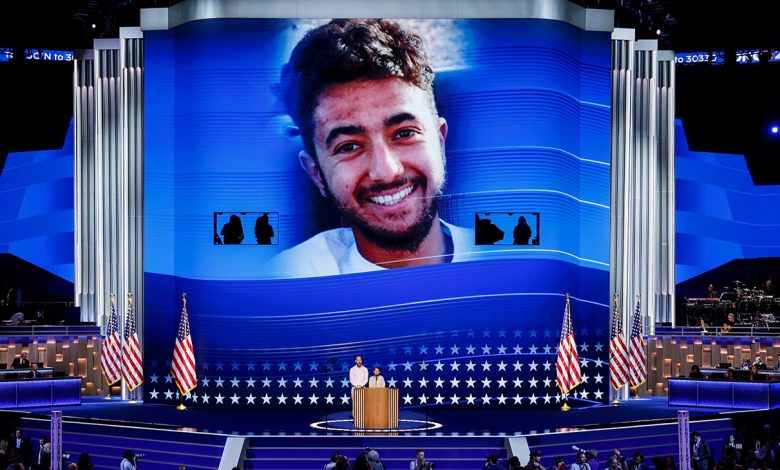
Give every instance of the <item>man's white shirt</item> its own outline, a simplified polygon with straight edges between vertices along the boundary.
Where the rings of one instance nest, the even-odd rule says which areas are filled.
[[[359,367],[356,365],[350,369],[349,375],[350,381],[353,387],[364,387],[368,382],[368,369],[363,366]]]
[[[272,271],[280,277],[313,277],[376,271],[388,269],[367,260],[360,253],[357,247],[352,229],[348,228],[339,228],[322,232],[292,248],[284,251],[275,257],[271,262]],[[440,220],[443,232],[452,242],[452,262],[471,261],[474,248],[474,232],[470,229],[455,226]]]

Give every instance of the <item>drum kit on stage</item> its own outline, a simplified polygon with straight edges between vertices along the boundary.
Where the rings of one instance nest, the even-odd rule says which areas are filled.
[[[720,327],[726,323],[729,314],[734,314],[736,326],[748,326],[766,328],[780,319],[780,296],[766,295],[763,290],[755,288],[749,288],[741,281],[730,281],[731,285],[725,288],[719,298],[686,298],[684,303],[688,324],[692,326],[704,326],[709,325]]]

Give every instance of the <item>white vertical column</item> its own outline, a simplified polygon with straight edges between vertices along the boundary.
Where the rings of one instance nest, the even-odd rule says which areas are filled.
[[[127,293],[133,293],[139,339],[143,345],[143,46],[143,38],[140,28],[121,28],[119,39],[99,39],[94,41],[94,50],[83,52],[74,62],[75,170],[75,225],[76,303],[82,307],[82,320],[103,324],[110,307],[109,294],[115,293],[120,331],[124,329],[124,320],[128,309]],[[123,386],[123,398],[128,394]]]
[[[121,275],[126,292],[132,293],[136,301],[132,304],[135,312],[139,341],[143,358],[143,311],[143,130],[143,102],[144,98],[143,67],[143,35],[140,28],[120,28],[120,40],[119,61],[121,76],[121,166],[124,178],[121,196],[121,226],[123,237]]]
[[[76,51],[74,63],[74,184],[74,297],[75,305],[80,307],[80,320],[84,322],[101,321],[96,312],[96,260],[97,254],[95,240],[96,195],[95,187],[95,93],[94,54],[92,50]]]
[[[116,308],[122,320],[127,306],[124,284],[121,273],[121,268],[124,262],[123,251],[124,236],[123,232],[121,195],[124,190],[124,173],[121,163],[121,105],[119,63],[119,47],[120,43],[118,39],[98,39],[94,41],[95,73],[95,130],[96,148],[95,152],[96,194],[96,218],[95,222],[97,258],[97,276],[95,293],[97,306],[97,316],[102,322],[109,309],[109,294],[116,294]]]
[[[659,247],[658,258],[655,322],[670,322],[675,327],[675,163],[674,159],[675,81],[675,61],[673,51],[658,51],[657,111],[658,158],[657,177],[658,181],[657,196]]]
[[[658,70],[657,47],[657,40],[640,40],[635,43],[635,75],[634,98],[634,165],[633,178],[634,182],[633,201],[634,208],[632,268],[633,274],[633,292],[630,298],[634,303],[636,294],[642,295],[643,331],[647,334],[654,334],[656,299],[656,275],[658,267],[656,255],[659,236],[658,227],[658,214],[656,208],[656,197],[658,156],[657,145],[657,87],[656,83]]]
[[[632,279],[630,266],[631,240],[631,222],[633,215],[633,208],[629,195],[632,194],[633,180],[630,176],[633,168],[633,99],[634,77],[634,45],[635,33],[633,29],[615,29],[612,35],[611,60],[611,164],[610,239],[610,299],[616,292],[620,297],[620,310],[624,319],[623,325],[630,325],[625,319],[631,310],[630,284]],[[627,398],[626,388],[614,393],[619,400]]]

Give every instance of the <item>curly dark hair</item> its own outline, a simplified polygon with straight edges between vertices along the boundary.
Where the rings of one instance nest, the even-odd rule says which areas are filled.
[[[359,80],[367,80],[397,77],[428,92],[432,109],[436,113],[432,85],[434,73],[429,63],[422,40],[418,35],[404,29],[395,21],[383,19],[336,19],[308,32],[293,50],[289,62],[282,68],[281,79],[276,91],[300,131],[306,150],[316,159],[313,142],[314,123],[313,116],[318,96],[329,86]]]

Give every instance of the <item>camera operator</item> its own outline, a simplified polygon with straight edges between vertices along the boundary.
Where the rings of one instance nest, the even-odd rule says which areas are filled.
[[[135,454],[129,450],[125,450],[123,454],[123,459],[120,464],[120,470],[136,470],[138,467],[138,459],[142,458],[144,454]]]
[[[429,461],[426,461],[425,458],[424,450],[418,449],[416,452],[416,459],[410,462],[410,470],[431,470],[435,468],[435,464]]]
[[[619,449],[613,449],[612,452],[611,456],[615,458],[620,469],[624,470],[628,470],[628,466],[625,457],[621,455],[621,453]]]
[[[494,454],[490,454],[486,456],[486,462],[482,470],[502,470],[501,466],[498,463],[498,455]]]

